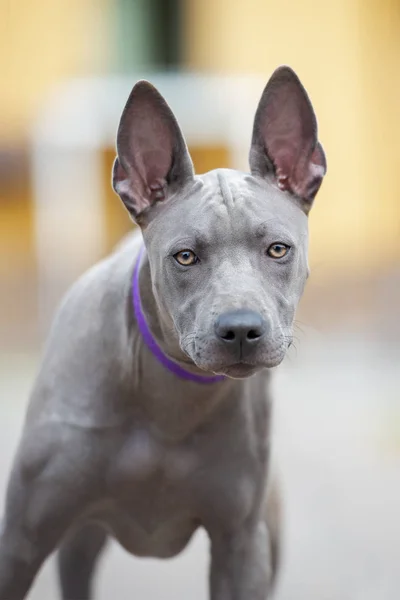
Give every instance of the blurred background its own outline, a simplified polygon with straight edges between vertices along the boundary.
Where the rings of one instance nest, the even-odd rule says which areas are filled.
[[[298,314],[295,349],[275,375],[275,446],[285,498],[285,547],[282,572],[276,596],[280,600],[393,600],[398,598],[400,542],[400,379],[398,373],[400,353],[400,219],[398,181],[400,166],[400,2],[396,0],[337,0],[320,3],[310,0],[105,0],[0,0],[2,30],[0,120],[0,487],[2,497],[28,397],[54,308],[71,282],[89,266],[106,254],[132,225],[110,186],[110,170],[114,155],[114,138],[119,116],[132,86],[138,78],[150,78],[170,102],[186,136],[198,173],[221,166],[246,169],[253,115],[264,85],[276,66],[286,63],[296,70],[312,99],[328,161],[328,172],[310,217],[310,279]],[[200,532],[183,556],[168,562],[135,560],[113,545],[99,577],[99,599],[137,597],[206,599],[207,540]],[[53,566],[46,565],[32,591],[31,600],[53,600],[56,596]]]

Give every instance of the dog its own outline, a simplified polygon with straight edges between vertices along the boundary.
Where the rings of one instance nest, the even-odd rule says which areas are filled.
[[[113,254],[85,273],[65,296],[50,332],[42,363],[32,393],[20,442],[10,477],[0,539],[0,600],[23,600],[43,562],[57,548],[62,600],[89,599],[97,559],[110,535],[129,552],[138,556],[166,558],[181,553],[199,526],[205,529],[211,542],[210,593],[211,600],[264,600],[272,594],[279,561],[279,514],[276,490],[271,490],[270,463],[271,370],[281,363],[291,343],[294,314],[308,276],[308,214],[326,171],[325,155],[317,136],[317,121],[307,94],[296,74],[285,65],[273,73],[263,92],[255,116],[249,159],[250,174],[221,168],[196,177],[187,147],[175,117],[159,92],[146,80],[135,84],[122,114],[117,135],[117,156],[113,167],[112,184],[138,228]]]

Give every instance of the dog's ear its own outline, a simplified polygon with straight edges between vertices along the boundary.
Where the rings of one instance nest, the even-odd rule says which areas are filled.
[[[166,200],[170,194],[194,175],[192,162],[182,134],[173,113],[160,93],[148,81],[139,81],[133,88],[122,114],[117,135],[117,157],[114,163],[112,177],[113,188],[120,197],[134,220],[139,223],[142,216],[154,203]]]
[[[323,149],[317,138],[317,121],[309,98],[297,75],[288,67],[282,66],[275,71],[264,89],[255,117],[249,161],[252,174],[264,177],[273,177],[280,189],[287,191],[300,199],[304,211],[308,213],[326,171],[326,161]]]

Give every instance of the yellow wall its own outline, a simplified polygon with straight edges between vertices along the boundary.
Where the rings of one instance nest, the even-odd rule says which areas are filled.
[[[83,72],[95,72],[105,68],[110,50],[107,42],[109,31],[107,20],[109,0],[0,0],[1,42],[0,63],[1,83],[0,106],[1,123],[0,140],[8,141],[14,145],[24,141],[31,121],[50,85],[67,76],[77,75]]]
[[[319,122],[320,138],[326,150],[328,161],[328,173],[311,215],[311,254],[314,266],[320,269],[352,267],[363,268],[387,266],[398,260],[400,255],[400,201],[396,174],[400,166],[400,11],[397,3],[390,0],[337,0],[323,3],[312,0],[234,0],[187,0],[185,20],[187,65],[192,68],[216,72],[264,72],[267,79],[274,68],[281,64],[288,64],[296,70],[311,96]]]
[[[328,173],[311,215],[311,254],[314,270],[332,272],[332,268],[385,268],[400,259],[400,215],[397,173],[400,169],[400,12],[398,0],[337,0],[323,3],[309,0],[186,0],[184,24],[186,66],[210,72],[265,73],[266,80],[277,65],[287,63],[296,70],[310,93],[319,120],[320,136],[328,157]],[[0,0],[1,44],[0,144],[24,145],[31,120],[51,85],[67,76],[106,71],[116,52],[113,26],[115,0]],[[110,230],[110,240],[118,235],[119,216]],[[200,167],[204,167],[204,152],[201,148]],[[26,205],[30,194],[26,192],[22,204]],[[2,223],[8,227],[11,220],[2,218]],[[17,235],[15,239],[27,239],[32,237]],[[214,157],[210,154],[208,158],[214,167]],[[109,188],[109,169],[105,188]],[[16,203],[9,209],[16,210]]]

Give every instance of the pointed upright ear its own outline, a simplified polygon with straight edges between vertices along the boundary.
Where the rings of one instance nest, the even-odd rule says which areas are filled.
[[[308,213],[326,171],[326,161],[323,149],[317,138],[317,121],[309,98],[297,75],[288,67],[282,66],[275,71],[264,89],[255,117],[249,162],[252,174],[260,176],[273,178],[280,189],[290,192],[300,200],[304,211]]]
[[[155,203],[167,200],[169,195],[194,176],[192,162],[182,134],[173,113],[160,93],[148,81],[139,81],[132,90],[121,117],[117,135],[117,157],[113,165],[112,183],[114,190],[120,197],[134,220],[140,222],[142,215]]]

